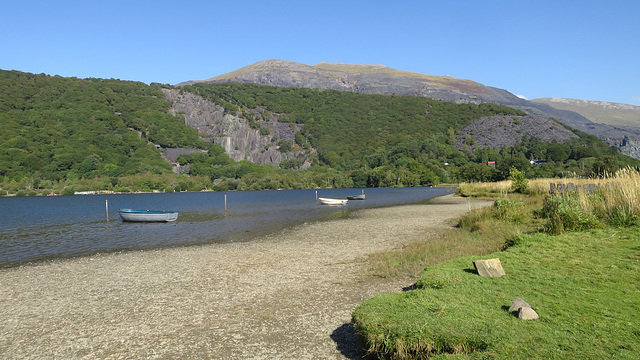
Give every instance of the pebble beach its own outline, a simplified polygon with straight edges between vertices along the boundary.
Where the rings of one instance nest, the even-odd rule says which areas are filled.
[[[490,201],[469,199],[449,195],[432,199],[429,204],[409,205],[355,211],[349,218],[304,224],[246,242],[106,254],[26,265],[0,270],[0,359],[358,359],[364,355],[350,321],[352,311],[363,301],[373,296],[398,291],[413,284],[416,279],[385,279],[366,277],[363,272],[368,254],[395,248],[416,241],[425,241],[452,226],[452,220],[473,208],[490,205]]]

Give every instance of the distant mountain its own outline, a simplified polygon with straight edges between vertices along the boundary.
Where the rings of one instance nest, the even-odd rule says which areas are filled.
[[[640,106],[612,102],[585,100],[572,99],[553,97],[551,98],[541,98],[530,100],[534,102],[546,104],[558,109],[572,111],[578,113],[594,122],[611,125],[640,127]]]
[[[523,100],[504,90],[486,86],[470,80],[460,79],[449,76],[435,76],[398,70],[381,65],[373,64],[364,65],[322,62],[313,66],[298,63],[290,61],[272,59],[259,62],[239,69],[229,73],[203,80],[194,80],[176,84],[180,86],[196,83],[211,83],[230,82],[249,83],[285,87],[294,87],[328,89],[373,94],[422,96],[455,103],[473,103],[478,104],[483,102],[496,103],[521,103]]]
[[[597,123],[576,112],[557,108],[544,103],[525,100],[505,90],[484,85],[471,80],[461,79],[449,76],[435,76],[399,70],[376,64],[363,65],[323,62],[312,66],[284,60],[271,59],[252,64],[229,73],[202,80],[193,80],[177,84],[178,86],[199,83],[223,83],[227,82],[250,83],[283,87],[291,87],[329,89],[370,94],[401,95],[421,96],[454,103],[491,103],[508,106],[525,111],[530,114],[554,118],[569,126],[581,131],[597,136],[608,144],[617,147],[622,153],[640,159],[640,128]]]

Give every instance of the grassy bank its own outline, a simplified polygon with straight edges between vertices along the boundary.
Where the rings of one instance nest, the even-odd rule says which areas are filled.
[[[424,268],[414,290],[376,297],[362,303],[353,314],[353,319],[369,352],[381,358],[404,359],[439,358],[636,358],[640,350],[640,230],[637,226],[640,213],[637,195],[640,191],[640,177],[637,172],[626,170],[603,182],[617,184],[590,192],[569,192],[552,196],[545,193],[550,180],[529,183],[528,194],[512,194],[509,182],[462,187],[463,192],[497,197],[492,207],[474,211],[459,220],[458,227],[433,243],[441,245],[416,244],[394,252],[376,255],[372,272],[409,274],[422,263]],[[507,275],[499,278],[481,278],[474,270],[473,259],[499,258]],[[507,310],[518,295],[527,301],[541,317],[535,320],[521,320]]]

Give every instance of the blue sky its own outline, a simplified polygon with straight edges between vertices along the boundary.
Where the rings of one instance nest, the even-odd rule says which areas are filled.
[[[4,1],[0,13],[0,69],[66,76],[109,78],[173,84],[188,80],[210,78],[265,59],[282,59],[312,65],[322,61],[365,64],[376,63],[398,69],[434,75],[448,75],[472,80],[530,98],[554,96],[640,105],[640,0],[530,1],[375,1],[247,1],[133,0],[90,1]]]

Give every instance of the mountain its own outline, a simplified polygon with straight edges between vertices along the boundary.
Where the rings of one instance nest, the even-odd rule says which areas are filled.
[[[463,85],[487,97],[501,92],[464,80],[421,77],[443,88],[442,93],[457,94],[461,103],[440,101],[423,96],[395,96],[299,87],[283,87],[233,82],[185,85],[181,87],[116,80],[68,78],[0,70],[0,181],[0,194],[72,194],[77,191],[149,191],[250,190],[292,188],[404,186],[433,185],[443,182],[504,180],[514,166],[533,177],[576,176],[609,173],[626,166],[640,166],[640,162],[623,155],[594,136],[569,129],[554,119],[483,101],[477,106],[460,89]],[[394,70],[374,65],[341,67],[352,72],[370,71],[373,80],[381,70],[393,77]],[[531,166],[530,159],[548,159],[539,166]],[[496,162],[495,168],[486,165],[488,161]],[[320,70],[322,74],[338,70]]]
[[[223,83],[227,82],[250,83],[283,87],[293,87],[327,89],[372,94],[421,96],[454,103],[490,103],[508,106],[525,111],[531,115],[537,115],[554,118],[565,124],[583,132],[597,136],[608,144],[617,147],[622,153],[640,159],[640,128],[603,124],[594,122],[576,112],[553,107],[544,103],[525,100],[505,90],[483,85],[474,81],[447,76],[435,76],[399,70],[376,64],[363,65],[323,62],[312,66],[284,60],[270,59],[244,67],[229,73],[202,80],[192,80],[178,84],[178,86],[200,83]]]
[[[180,86],[198,83],[209,83],[232,82],[249,83],[285,87],[297,87],[327,89],[372,94],[421,96],[456,103],[471,103],[478,104],[483,102],[512,104],[521,102],[521,99],[506,91],[486,86],[470,80],[460,79],[449,76],[435,76],[398,70],[381,65],[373,64],[365,65],[323,62],[312,66],[284,60],[270,59],[253,64],[228,73],[204,80],[194,80],[176,84]]]
[[[225,82],[221,83],[196,83],[178,88],[163,89],[175,112],[184,115],[185,121],[207,139],[223,147],[231,157],[273,164],[285,169],[301,169],[304,163],[312,165],[309,169],[319,177],[311,181],[318,186],[335,186],[336,182],[356,187],[401,186],[422,185],[461,179],[472,181],[503,180],[514,166],[533,177],[582,176],[612,172],[621,167],[635,166],[636,162],[594,136],[574,130],[554,119],[491,103],[459,104],[415,96],[393,96],[322,89],[271,86],[248,83]],[[211,168],[206,166],[206,158],[182,159],[190,164],[191,175],[206,175],[214,179],[236,177],[244,170]],[[326,171],[338,171],[337,176],[326,183]],[[530,165],[530,160],[549,160],[537,168]],[[268,154],[272,149],[282,153],[282,160]],[[298,178],[296,184],[310,184],[309,179]],[[488,160],[496,163],[496,168],[487,167]],[[237,185],[246,188],[246,183]],[[234,189],[235,183],[228,183]]]
[[[538,98],[530,101],[549,105],[557,109],[572,111],[578,113],[596,123],[606,124],[616,126],[623,126],[640,127],[640,106],[636,106],[627,104],[601,101],[583,100],[553,97],[551,98]]]

